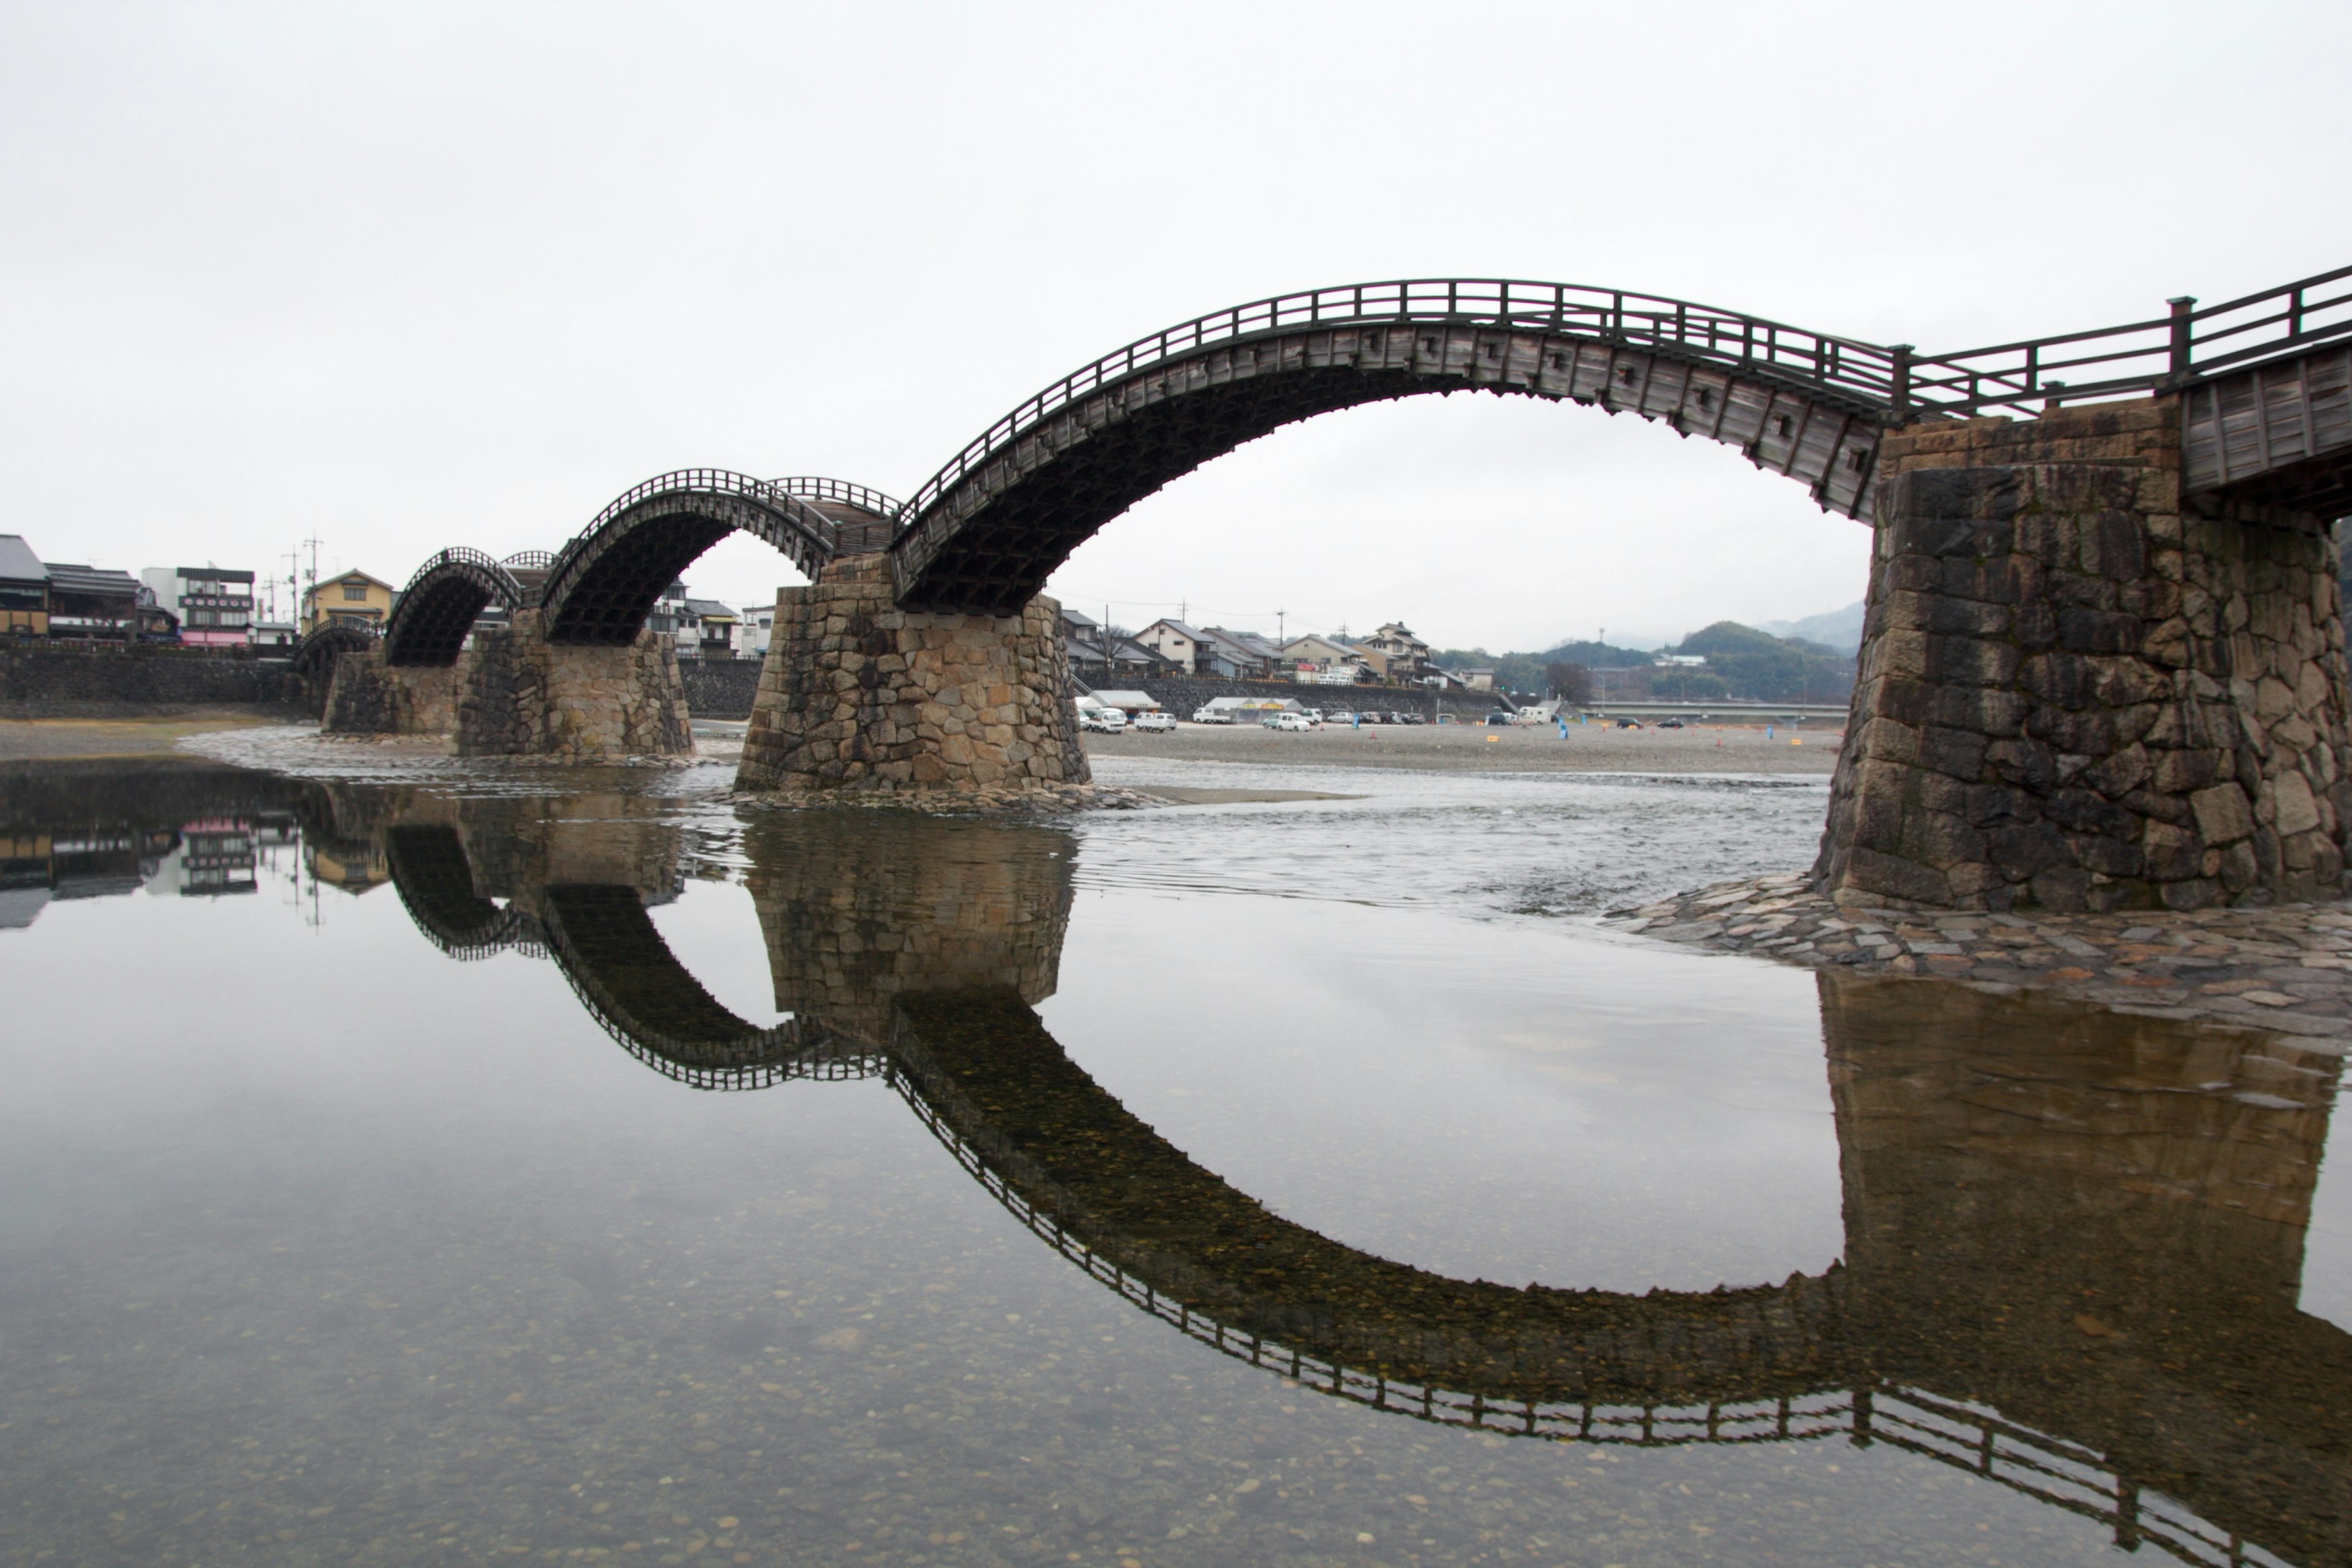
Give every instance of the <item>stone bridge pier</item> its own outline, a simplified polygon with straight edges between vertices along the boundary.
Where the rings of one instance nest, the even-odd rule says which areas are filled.
[[[457,706],[456,747],[458,755],[541,755],[589,761],[627,756],[688,755],[693,752],[688,713],[673,639],[646,630],[619,644],[565,644],[549,638],[540,610],[515,611],[509,629],[477,635]]]
[[[322,731],[331,734],[446,735],[455,730],[458,689],[471,655],[460,655],[457,663],[446,665],[397,665],[388,662],[386,645],[380,641],[362,650],[347,653],[334,661],[323,708]]]
[[[1078,742],[1075,698],[1055,601],[1040,595],[1007,616],[899,608],[887,553],[839,556],[824,565],[810,586],[780,591],[772,640],[747,734],[737,782],[743,789],[979,792],[1087,783],[1091,773]]]
[[[2024,423],[1990,418],[1918,425],[1885,437],[1860,672],[1815,876],[1840,899],[1967,909],[2150,910],[2337,897],[2342,889],[2352,770],[2336,549],[2324,518],[2284,505],[2183,495],[2183,416],[2175,397],[2054,410]]]
[[[458,756],[535,755],[583,762],[692,753],[688,712],[674,646],[668,637],[646,631],[619,644],[565,644],[551,640],[537,609],[518,609],[507,629],[476,633],[469,646],[440,663],[396,663],[400,646],[393,637],[337,661],[322,721],[325,732],[449,735]]]

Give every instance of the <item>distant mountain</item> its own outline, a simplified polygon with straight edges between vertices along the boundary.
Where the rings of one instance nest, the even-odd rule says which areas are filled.
[[[1858,652],[1864,623],[1864,603],[1859,601],[1846,607],[1797,620],[1761,623],[1759,629],[1779,637],[1817,643],[1849,655]]]

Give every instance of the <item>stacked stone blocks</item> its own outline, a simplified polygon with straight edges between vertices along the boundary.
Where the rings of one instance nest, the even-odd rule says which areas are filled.
[[[364,650],[346,654],[335,661],[322,715],[322,732],[345,734],[446,735],[455,727],[459,687],[471,662],[471,654],[461,654],[454,666],[392,666],[387,661],[385,645],[380,641]]]
[[[1078,742],[1075,701],[1055,601],[1040,595],[1011,617],[898,609],[886,555],[837,558],[811,586],[781,590],[771,644],[739,767],[738,787],[757,790],[849,790],[880,792],[961,792],[1085,784],[1091,775]]]
[[[456,750],[459,755],[532,755],[583,762],[617,758],[691,754],[693,743],[674,642],[654,632],[640,632],[632,643],[619,647],[557,645],[546,639],[539,611],[519,611],[509,629],[478,635],[456,707]]]
[[[1887,440],[1860,674],[1816,876],[1839,897],[1968,909],[2115,910],[2337,897],[2341,890],[2352,786],[2347,784],[2347,695],[2335,547],[2320,519],[2243,506],[2185,507],[2179,489],[2179,414],[2168,399],[2055,412],[2026,425],[1991,419],[1916,427]]]

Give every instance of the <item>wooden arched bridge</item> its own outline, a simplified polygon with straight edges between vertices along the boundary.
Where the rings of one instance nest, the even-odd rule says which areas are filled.
[[[427,563],[403,596],[432,595],[393,631],[394,663],[449,663],[457,610],[472,600],[541,607],[552,641],[607,645],[633,638],[660,592],[716,541],[738,530],[766,540],[813,579],[836,556],[887,552],[896,600],[906,607],[1011,615],[1028,601],[1077,543],[1174,478],[1281,426],[1361,404],[1465,390],[1526,395],[1634,414],[1737,448],[1759,468],[1801,483],[1825,510],[1869,521],[1887,431],[1990,413],[2034,417],[2053,408],[2161,394],[2179,400],[2189,494],[2286,503],[2329,516],[2352,507],[2352,267],[2214,305],[2178,300],[2168,315],[2096,330],[1928,355],[1679,299],[1579,285],[1493,279],[1406,279],[1310,289],[1223,309],[1139,338],[1046,386],[993,422],[903,501],[849,481],[808,478],[765,480],[719,468],[674,470],[625,490],[545,563],[543,583],[526,588],[507,563],[456,548]]]
[[[2352,268],[2104,329],[1932,354],[1685,300],[1570,284],[1475,279],[1401,280],[1307,290],[1217,310],[1125,344],[1019,403],[902,500],[847,481],[684,468],[628,489],[541,564],[446,550],[414,580],[329,727],[449,731],[465,753],[544,752],[587,759],[692,750],[672,645],[640,631],[662,591],[718,539],[743,531],[784,552],[814,582],[782,592],[737,781],[745,789],[984,790],[1087,782],[1059,629],[1039,590],[1079,543],[1176,476],[1284,426],[1371,402],[1471,389],[1629,412],[1734,447],[1762,469],[1801,484],[1821,507],[1875,527],[1862,671],[1817,874],[1825,886],[1943,907],[2163,908],[2333,894],[2352,845],[2352,718],[2327,519],[2352,509]],[[496,605],[513,627],[456,673],[476,616]]]

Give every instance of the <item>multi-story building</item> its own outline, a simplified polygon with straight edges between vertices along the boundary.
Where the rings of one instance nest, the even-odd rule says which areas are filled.
[[[1157,656],[1187,674],[1206,673],[1201,663],[1200,651],[1204,639],[1202,633],[1181,621],[1164,618],[1155,621],[1136,635],[1136,640],[1151,648]]]
[[[50,637],[87,641],[131,641],[142,631],[142,584],[126,572],[81,564],[48,563],[48,633]]]
[[[1281,653],[1270,640],[1257,635],[1213,626],[1202,628],[1201,635],[1211,651],[1202,666],[1203,671],[1238,679],[1271,679],[1281,662]]]
[[[351,571],[318,583],[305,592],[302,601],[301,629],[306,636],[334,624],[351,625],[380,632],[393,607],[395,592],[392,585],[362,572]]]
[[[646,629],[671,637],[680,653],[687,653],[691,643],[698,637],[699,628],[690,611],[688,591],[683,582],[673,582],[657,598],[645,623]]]
[[[48,571],[21,536],[0,533],[0,635],[42,637],[48,632]]]
[[[1429,645],[1415,637],[1402,623],[1387,623],[1371,635],[1356,642],[1356,647],[1373,658],[1368,658],[1382,679],[1400,684],[1418,683],[1432,673]]]
[[[207,566],[144,568],[140,576],[153,595],[155,605],[176,617],[181,643],[209,647],[246,646],[250,642],[254,610],[256,573]]]
[[[724,604],[712,600],[689,598],[685,601],[686,616],[677,637],[679,655],[725,660],[736,657],[736,636],[740,624],[736,613]]]

